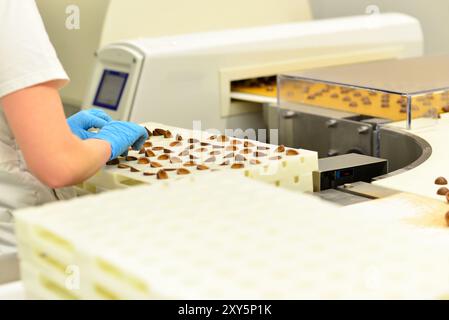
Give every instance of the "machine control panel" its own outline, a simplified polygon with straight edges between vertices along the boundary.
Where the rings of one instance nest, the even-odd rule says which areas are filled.
[[[144,61],[142,53],[126,46],[118,45],[113,45],[100,50],[96,55],[98,62],[95,66],[88,92],[84,100],[84,108],[100,108],[110,115],[113,119],[118,120],[126,121],[130,120],[130,116],[140,74]]]
[[[376,177],[384,175],[388,173],[388,160],[353,153],[344,155],[320,159],[319,162],[319,170],[314,173],[314,190],[316,192],[329,189],[336,188],[345,184],[362,181],[363,182],[371,182]]]
[[[93,104],[95,106],[104,108],[116,111],[118,108],[129,74],[124,72],[117,71],[105,69],[103,72],[101,80],[97,90]]]

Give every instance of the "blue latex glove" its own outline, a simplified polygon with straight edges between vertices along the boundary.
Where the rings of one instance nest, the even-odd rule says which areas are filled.
[[[134,150],[138,150],[142,148],[143,144],[148,138],[148,134],[145,128],[136,124],[130,122],[116,121],[110,121],[97,133],[92,136],[93,139],[100,139],[109,142],[111,146],[111,153],[110,160],[114,159],[121,155],[127,154],[129,146],[132,146]]]
[[[100,129],[109,122],[112,121],[112,118],[104,112],[100,110],[93,109],[89,109],[77,113],[67,119],[67,122],[73,134],[77,135],[77,136],[83,140],[87,139],[92,137],[95,133],[87,131],[90,129],[95,128]]]

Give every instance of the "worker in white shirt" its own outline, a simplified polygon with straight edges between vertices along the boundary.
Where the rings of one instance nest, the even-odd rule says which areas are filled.
[[[60,189],[82,182],[98,171],[107,161],[127,152],[129,146],[139,149],[148,136],[144,127],[132,123],[114,121],[102,111],[82,111],[66,120],[58,90],[68,82],[68,78],[51,44],[34,0],[0,0],[0,231],[12,220],[11,211],[21,207],[32,206],[59,199],[65,199],[75,195],[71,189]],[[90,128],[99,128],[96,133],[91,132]]]

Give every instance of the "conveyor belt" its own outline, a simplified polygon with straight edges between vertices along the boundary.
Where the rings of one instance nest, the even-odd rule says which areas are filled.
[[[374,182],[377,185],[430,197],[445,202],[445,198],[436,194],[438,187],[434,183],[435,179],[440,176],[445,176],[449,178],[449,165],[448,167],[449,151],[447,137],[449,130],[449,119],[447,115],[442,115],[442,119],[436,120],[430,124],[428,119],[418,119],[413,121],[413,129],[409,132],[427,141],[432,148],[432,153],[427,161],[412,169]],[[397,128],[403,128],[404,124],[400,122],[392,125]]]
[[[339,87],[320,83],[309,83],[296,80],[289,83],[286,80],[280,94],[283,101],[289,104],[289,108],[296,104],[301,105],[305,104],[322,108],[330,109],[397,121],[406,120],[406,115],[405,102],[404,98],[397,94],[382,94],[368,90],[358,89],[343,89]],[[231,97],[235,99],[254,102],[267,103],[277,103],[277,98],[278,90],[276,84],[268,84],[249,85],[241,83],[232,86],[232,90]],[[437,106],[438,112],[441,113],[447,112],[447,107],[449,103],[449,95],[444,92],[435,92],[437,93],[418,97],[413,99],[413,117],[418,118],[426,115],[433,106]]]

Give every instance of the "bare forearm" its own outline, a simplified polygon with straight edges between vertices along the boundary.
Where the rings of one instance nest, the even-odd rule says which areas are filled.
[[[43,161],[39,163],[28,161],[30,169],[37,178],[50,187],[57,188],[74,185],[87,179],[96,173],[105,163],[109,159],[110,153],[110,145],[105,141],[93,139],[89,139],[83,141],[73,136],[64,146],[51,155],[47,155]]]
[[[2,98],[3,109],[11,129],[22,152],[29,169],[37,178],[50,187],[56,188],[76,184],[91,176],[109,159],[111,152],[109,143],[98,140],[81,140],[72,133],[66,121],[56,84],[51,82],[23,89]]]

